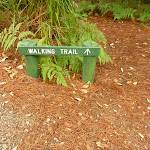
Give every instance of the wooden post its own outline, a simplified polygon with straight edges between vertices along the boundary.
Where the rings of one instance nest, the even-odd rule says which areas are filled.
[[[94,81],[95,71],[97,56],[84,56],[83,59],[83,66],[82,81],[85,82],[92,82]],[[86,47],[98,47],[98,44],[96,42],[90,41],[85,41],[87,42],[83,42],[83,46]],[[87,52],[88,54],[88,51]]]
[[[28,76],[30,76],[34,78],[38,78],[40,77],[39,72],[39,71],[38,56],[36,55],[25,55],[26,70]],[[21,42],[21,46],[37,46],[37,41],[35,40],[27,39],[29,40],[25,40]]]

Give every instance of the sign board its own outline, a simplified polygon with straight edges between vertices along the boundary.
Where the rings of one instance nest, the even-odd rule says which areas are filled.
[[[22,55],[72,55],[89,56],[99,56],[100,54],[100,47],[81,47],[65,46],[19,46],[19,54]]]

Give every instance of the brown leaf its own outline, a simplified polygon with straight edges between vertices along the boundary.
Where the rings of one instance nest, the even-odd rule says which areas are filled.
[[[53,127],[49,126],[51,127],[48,127],[48,130],[50,134],[53,134]]]

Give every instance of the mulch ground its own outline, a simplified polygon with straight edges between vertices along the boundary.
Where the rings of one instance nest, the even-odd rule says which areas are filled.
[[[97,63],[94,83],[90,85],[83,83],[81,79],[81,74],[73,74],[70,81],[68,79],[69,88],[62,87],[58,86],[54,83],[49,84],[42,81],[42,79],[34,79],[26,75],[25,69],[16,69],[22,63],[19,55],[14,56],[10,53],[5,53],[8,57],[5,61],[0,63],[0,96],[1,108],[3,107],[1,114],[5,112],[5,116],[9,116],[11,111],[11,117],[7,117],[9,121],[5,120],[6,123],[1,125],[0,129],[0,133],[3,137],[0,143],[0,149],[37,150],[100,150],[104,149],[109,150],[146,150],[150,149],[150,64],[150,24],[144,25],[138,22],[124,21],[115,21],[110,18],[99,16],[93,16],[88,19],[91,22],[96,24],[106,37],[107,41],[107,45],[106,52],[110,55],[113,60],[113,64],[109,63],[101,66]],[[9,119],[14,119],[14,115],[19,120],[13,124]],[[3,50],[0,50],[0,60],[4,59]],[[9,141],[6,139],[10,136],[14,136]],[[10,134],[8,136],[6,132],[9,129]],[[13,132],[14,129],[18,132]]]

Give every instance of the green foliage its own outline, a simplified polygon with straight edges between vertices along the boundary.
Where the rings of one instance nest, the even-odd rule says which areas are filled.
[[[103,15],[107,13],[112,10],[112,4],[108,2],[101,2],[99,3],[98,4],[98,8],[100,11],[102,15],[103,13]]]
[[[140,20],[142,22],[150,22],[150,13],[145,11],[142,13],[140,13],[138,20]]]
[[[67,70],[62,68],[61,66],[57,65],[57,63],[55,59],[55,57],[45,56],[41,56],[39,59],[42,77],[43,77],[43,81],[46,82],[48,77],[49,81],[50,82],[55,79],[56,79],[56,81],[57,85],[68,86],[64,77],[64,76],[68,76],[66,77],[70,78],[69,73]]]
[[[118,20],[125,19],[131,19],[133,21],[136,19],[134,18],[138,18],[139,21],[144,22],[148,22],[150,21],[149,17],[150,11],[150,5],[148,4],[144,4],[142,0],[136,1],[138,0],[131,0],[133,1],[126,0],[120,1],[122,0],[106,0],[104,1],[100,0],[99,2],[96,0],[95,1],[93,4],[92,1],[83,1],[79,2],[78,6],[81,6],[77,8],[76,11],[80,13],[88,13],[88,15],[92,14],[96,8],[97,9],[98,9],[102,15],[104,15],[108,13],[110,13],[115,17],[113,18]]]
[[[103,43],[105,46],[106,44],[106,39],[104,35],[102,33],[96,26],[97,25],[93,24],[80,20],[82,21],[79,21],[79,24],[73,27],[72,25],[67,27],[66,30],[64,32],[64,36],[62,38],[62,43],[69,46],[82,46],[83,42],[86,41],[95,41]]]
[[[87,15],[92,14],[97,6],[97,4],[94,4],[93,1],[89,2],[82,2],[82,8],[80,4],[73,3],[75,2],[71,0],[46,0],[42,1],[36,0],[29,0],[31,1],[25,0],[2,0],[1,2],[0,8],[3,12],[8,11],[14,16],[14,22],[8,30],[5,28],[0,34],[0,42],[5,51],[12,46],[15,47],[17,41],[19,45],[21,39],[25,38],[29,35],[33,36],[34,35],[31,31],[33,31],[38,39],[38,45],[57,45],[78,46],[82,46],[82,43],[87,40],[96,41],[106,46],[106,40],[103,34],[97,29],[96,25],[85,22],[79,19],[80,18],[86,20]],[[82,71],[83,57],[79,56],[66,56],[48,57],[42,56],[44,57],[40,57],[40,67],[44,82],[46,82],[48,78],[50,82],[55,81],[59,85],[68,86],[65,80],[65,76],[69,77],[69,71],[77,72],[77,73]],[[111,60],[107,53],[102,50],[100,58],[99,56],[100,63],[105,63]],[[8,18],[12,18],[8,14]],[[24,24],[23,28],[21,28],[23,23]],[[25,31],[29,29],[30,31]]]
[[[95,41],[104,44],[105,47],[106,45],[106,39],[104,35],[102,33],[96,26],[95,24],[92,24],[81,20],[78,26],[66,31],[64,37],[62,37],[62,39],[63,43],[69,46],[82,46],[83,42],[86,41]],[[112,60],[104,50],[101,46],[101,48],[102,50],[99,57],[100,64],[104,64],[110,62],[112,63]],[[82,57],[76,57],[75,59],[72,55],[71,58],[73,60],[73,64],[71,64],[71,68],[80,68],[80,63],[82,66],[83,60],[80,58]],[[77,69],[71,69],[70,70],[74,71]],[[76,63],[74,63],[74,59],[77,61]],[[79,65],[77,62],[78,62],[80,62]]]
[[[34,35],[31,31],[27,31],[21,32],[19,30],[22,24],[23,23],[20,23],[15,26],[14,22],[9,28],[7,31],[6,27],[0,34],[0,43],[2,48],[3,46],[4,50],[5,51],[6,51],[12,47],[13,47],[14,50],[15,44],[16,42],[23,39],[24,38],[30,35],[34,36]]]
[[[101,49],[100,52],[100,56],[98,57],[100,65],[103,64],[107,64],[105,63],[111,62],[113,65],[113,62],[111,58],[104,50],[100,45]]]
[[[85,14],[88,13],[86,14],[91,15],[97,6],[97,3],[94,4],[93,5],[91,1],[82,1],[78,3],[76,7],[76,12],[80,14]]]
[[[57,63],[58,65],[63,67],[64,68],[68,68],[69,71],[72,71],[78,73],[82,71],[83,57],[79,56],[57,56]]]
[[[102,33],[100,32],[96,26],[97,25],[91,24],[89,23],[81,20],[78,25],[74,26],[72,25],[74,24],[66,24],[66,27],[64,31],[60,36],[60,40],[58,41],[62,44],[60,45],[75,46],[82,46],[83,42],[88,40],[95,41],[102,43],[105,45],[106,45],[106,39]],[[43,79],[45,81],[46,81],[46,77],[49,78],[50,82],[53,78],[54,80],[54,73],[59,82],[60,81],[62,81],[64,82],[60,85],[66,85],[64,83],[65,78],[62,78],[64,70],[72,71],[77,73],[82,71],[83,59],[83,57],[79,56],[59,56],[53,58],[53,57],[45,57],[41,58],[45,61],[40,61]],[[99,58],[100,64],[104,64],[108,62],[112,62],[111,58],[110,58],[106,52],[102,49]],[[42,43],[44,42],[44,38],[38,41],[40,42],[37,43]],[[55,73],[57,72],[57,74],[55,74]],[[52,67],[53,69],[50,68]]]
[[[138,12],[140,12],[136,15],[138,15],[138,20],[142,22],[150,22],[150,5],[146,4],[148,5],[144,4],[146,5],[142,5],[142,6],[138,8]]]
[[[114,19],[119,19],[117,20],[126,19],[132,19],[133,22],[135,18],[134,15],[136,13],[136,9],[130,8],[124,8],[123,5],[118,4],[114,3],[113,5],[112,12],[114,16]]]

